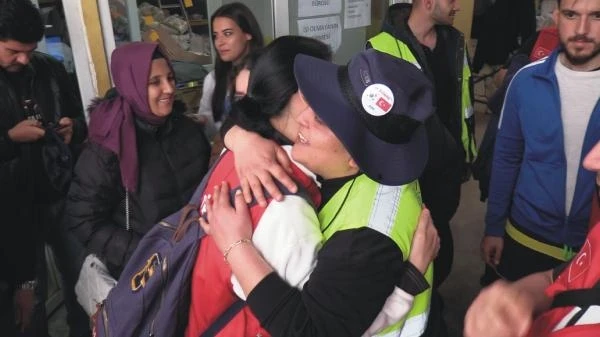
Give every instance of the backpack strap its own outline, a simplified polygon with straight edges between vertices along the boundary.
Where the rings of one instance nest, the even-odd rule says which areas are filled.
[[[177,242],[181,240],[192,223],[197,223],[199,228],[201,228],[198,223],[198,217],[196,212],[201,203],[201,197],[205,190],[209,180],[217,165],[223,156],[219,156],[216,162],[212,165],[204,176],[199,185],[197,186],[195,191],[187,205],[175,213],[163,220],[168,220],[167,223],[172,223],[177,224],[177,228],[173,236],[174,241]],[[206,233],[202,229],[197,232],[199,238],[203,237]]]
[[[200,337],[213,337],[217,335],[233,318],[238,313],[239,313],[246,304],[246,302],[240,299],[235,302],[214,321],[205,332],[200,335]]]
[[[600,305],[600,280],[592,288],[584,289],[578,289],[570,290],[559,293],[555,295],[552,304],[551,308],[564,307],[574,306],[581,307],[585,307],[595,305]]]

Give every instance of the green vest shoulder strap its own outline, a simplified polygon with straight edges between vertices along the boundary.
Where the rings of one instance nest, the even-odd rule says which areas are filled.
[[[401,186],[388,186],[379,184],[363,174],[346,183],[324,206],[318,215],[325,241],[338,231],[366,227],[372,228],[389,237],[397,244],[403,255],[404,260],[407,260],[410,253],[412,238],[417,225],[422,206],[421,196],[419,186],[417,181]],[[401,332],[401,337],[419,336],[423,333],[427,322],[432,288],[416,296],[411,309],[404,319],[388,327],[381,332],[381,336],[392,335],[396,336]],[[428,282],[432,285],[433,270],[430,265],[425,275]]]
[[[408,45],[392,36],[392,35],[386,32],[381,32],[372,38],[368,40],[372,47],[377,50],[391,55],[402,59],[408,62],[412,63],[420,69],[422,69],[416,58],[408,46]]]

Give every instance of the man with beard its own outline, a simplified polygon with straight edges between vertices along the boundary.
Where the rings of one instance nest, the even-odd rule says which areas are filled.
[[[595,253],[600,243],[600,205],[597,193],[590,201],[592,211],[590,217],[590,231],[581,250],[570,262],[562,264],[553,269],[529,275],[515,282],[498,281],[482,291],[469,307],[465,316],[463,337],[560,337],[571,337],[598,336],[600,332],[600,308],[597,304],[598,281],[600,280],[600,255]],[[582,166],[596,176],[596,189],[600,192],[600,143],[597,143],[585,157]]]
[[[382,32],[369,40],[367,46],[405,60],[412,63],[424,72],[434,85],[434,99],[435,113],[425,122],[429,146],[429,156],[426,168],[419,179],[423,201],[430,210],[432,219],[440,237],[440,250],[434,262],[434,274],[433,287],[437,288],[448,276],[452,268],[454,250],[450,222],[459,205],[462,182],[468,177],[467,173],[475,155],[474,126],[472,99],[471,72],[463,34],[452,26],[455,15],[459,8],[459,0],[414,0],[408,18],[404,20],[395,20],[395,6],[391,6],[383,26]],[[430,307],[430,313],[427,329],[424,336],[445,336],[447,332],[442,316],[443,306],[441,296],[434,290]]]
[[[594,189],[594,173],[584,170],[580,162],[600,138],[600,0],[558,0],[558,6],[553,15],[557,25],[561,45],[547,58],[526,66],[516,74],[508,89],[497,133],[486,218],[485,232],[481,245],[484,262],[497,271],[498,276],[513,281],[529,274],[550,269],[571,258],[581,246],[587,234],[591,199]]]
[[[62,278],[71,337],[89,334],[89,327],[85,313],[79,308],[74,296],[74,285],[81,263],[77,264],[70,252],[77,250],[61,225],[60,221],[66,188],[55,183],[56,171],[60,172],[59,160],[52,161],[51,149],[60,143],[63,150],[67,143],[73,151],[85,140],[87,131],[80,100],[73,89],[66,71],[62,63],[45,54],[36,51],[37,45],[44,35],[44,25],[38,9],[28,0],[0,0],[0,223],[5,231],[0,237],[0,335],[5,336],[47,336],[45,301],[47,285],[44,243],[48,243],[52,246]],[[66,150],[59,153],[62,158],[67,157]],[[68,172],[60,176],[69,179]]]
[[[446,278],[450,272],[453,259],[453,239],[449,224],[458,207],[462,182],[468,177],[466,173],[475,156],[474,125],[471,88],[471,73],[463,34],[452,26],[455,15],[459,8],[458,0],[414,0],[408,19],[396,20],[396,5],[391,5],[381,33],[368,40],[368,47],[396,56],[414,64],[426,74],[434,85],[436,113],[426,122],[430,150],[428,165],[419,180],[424,202],[428,207],[441,239],[441,248],[435,263],[433,286],[437,288]]]

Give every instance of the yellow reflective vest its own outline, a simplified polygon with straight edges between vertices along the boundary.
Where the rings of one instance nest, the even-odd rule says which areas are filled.
[[[364,227],[368,227],[378,231],[392,239],[400,249],[405,262],[409,257],[412,239],[417,226],[422,207],[421,195],[417,181],[401,186],[388,186],[380,184],[362,174],[346,183],[322,208],[318,215],[324,240],[328,240],[335,233],[339,231]],[[432,287],[415,296],[412,308],[404,319],[384,329],[378,336],[394,336],[409,337],[422,335],[427,324]],[[431,264],[425,274],[426,279],[431,286],[433,277],[433,268]]]

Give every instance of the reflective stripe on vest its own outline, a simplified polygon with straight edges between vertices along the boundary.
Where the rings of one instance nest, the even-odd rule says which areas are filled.
[[[320,211],[318,217],[325,240],[329,239],[335,232],[367,226],[391,238],[401,250],[404,260],[408,260],[413,235],[416,228],[421,210],[422,204],[418,182],[414,182],[401,186],[387,186],[376,183],[363,174],[348,182],[334,195]],[[381,332],[380,336],[396,336],[409,337],[422,335],[426,327],[431,295],[431,288],[415,297],[411,310],[404,319],[388,327]],[[431,264],[425,275],[426,280],[432,285],[433,269]]]
[[[463,148],[467,155],[467,161],[472,162],[477,153],[475,141],[473,136],[470,132],[465,120],[473,116],[473,109],[471,96],[469,86],[469,82],[471,77],[471,73],[465,50],[463,66],[461,89],[461,112],[464,116],[461,119],[461,140]],[[390,33],[382,32],[368,40],[372,47],[377,50],[402,59],[415,65],[420,69],[422,68],[407,44],[395,38]]]
[[[463,113],[464,117],[461,122],[461,140],[467,156],[467,162],[472,163],[477,155],[477,148],[475,142],[474,135],[471,131],[470,133],[466,120],[473,118],[474,110],[472,103],[473,101],[471,95],[470,85],[471,71],[468,61],[466,50],[463,59],[462,89],[461,90],[461,110]]]
[[[397,329],[392,329],[388,331],[387,329],[383,331],[386,331],[376,335],[378,337],[417,337],[422,335],[427,324],[429,313],[429,307],[426,312],[423,313],[416,316],[410,317],[405,321],[403,326],[399,326],[401,330]]]

